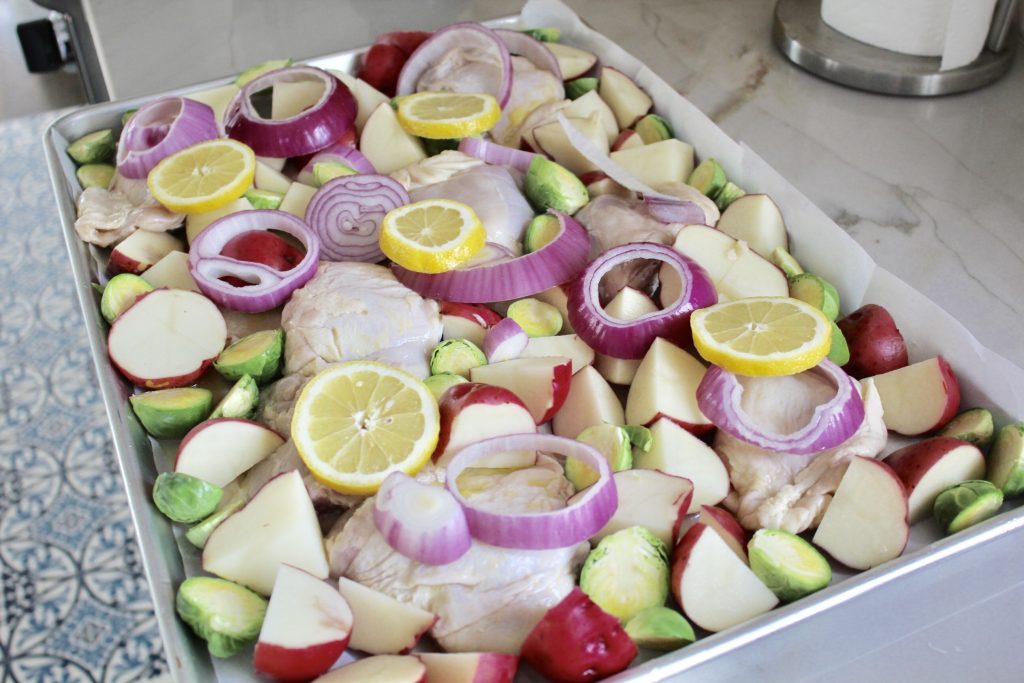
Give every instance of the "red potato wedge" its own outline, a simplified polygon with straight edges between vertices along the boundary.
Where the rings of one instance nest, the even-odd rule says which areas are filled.
[[[914,436],[940,429],[956,415],[960,402],[960,389],[958,380],[951,367],[941,355],[873,377],[883,406],[883,420],[889,430],[908,436]]]
[[[564,403],[552,419],[552,430],[554,434],[575,439],[585,429],[593,425],[602,424],[624,425],[624,416],[622,404],[612,388],[594,367],[587,366],[572,377],[570,389]]]
[[[137,230],[115,246],[110,255],[107,268],[107,273],[112,276],[122,272],[136,274],[141,274],[172,251],[180,251],[184,249],[184,244],[177,238],[167,233],[142,230]]]
[[[892,468],[905,486],[908,494],[909,519],[912,524],[930,515],[936,497],[945,489],[965,481],[984,478],[986,467],[984,455],[976,446],[951,437],[936,437],[913,443],[894,452],[883,461]]]
[[[575,587],[564,599],[548,611],[527,637],[521,651],[522,658],[542,674],[553,680],[568,683],[596,681],[624,670],[638,653],[637,646],[623,629],[618,619],[603,611],[579,587]]]
[[[283,563],[279,568],[266,614],[254,652],[253,667],[257,673],[283,683],[299,683],[310,680],[328,671],[346,649],[352,629],[353,615],[346,601],[333,586],[304,571]]]
[[[618,496],[618,507],[605,526],[590,540],[595,543],[604,537],[632,526],[642,526],[663,541],[668,547],[672,546],[690,507],[694,484],[687,479],[655,470],[641,469],[629,469],[613,473]]]
[[[226,486],[237,477],[267,457],[284,443],[284,438],[261,423],[237,418],[219,418],[202,422],[188,432],[179,444],[174,467],[175,471],[197,477],[220,487]]]
[[[313,683],[427,683],[426,665],[416,656],[394,655],[377,655],[360,659],[334,670],[316,679]]]
[[[503,387],[515,393],[531,412],[537,425],[549,421],[561,407],[568,396],[572,378],[572,362],[570,358],[558,357],[521,358],[475,367],[470,372],[471,381]]]
[[[718,533],[726,543],[744,562],[749,564],[747,552],[747,545],[749,537],[747,532],[733,515],[725,509],[713,506],[702,505],[699,516],[698,521],[706,525]]]
[[[349,604],[354,616],[354,625],[349,644],[351,648],[370,654],[404,654],[410,652],[437,621],[436,615],[342,577],[339,581],[339,591]]]
[[[417,655],[427,668],[426,683],[513,683],[518,669],[518,656],[510,654],[496,653],[422,653]]]
[[[850,360],[843,367],[848,374],[859,379],[886,373],[907,366],[909,362],[908,354],[904,339],[890,313],[884,307],[874,304],[867,304],[835,322],[846,340],[850,353]]]
[[[659,337],[653,343],[637,369],[628,393],[625,408],[626,423],[649,426],[663,417],[667,417],[695,435],[701,435],[713,429],[713,425],[701,412],[697,405],[696,390],[706,372],[705,366],[691,354]]]
[[[444,393],[439,401],[440,429],[438,442],[432,458],[438,466],[444,467],[459,450],[471,443],[489,438],[519,433],[535,433],[537,428],[531,413],[519,398],[510,390],[493,385],[477,383],[464,383],[453,386]],[[537,457],[531,452],[501,454],[481,460],[478,467],[524,467],[532,464]]]
[[[225,347],[227,336],[226,323],[217,306],[204,296],[190,291],[170,289],[158,289],[144,295],[118,317],[110,329],[107,340],[108,354],[112,364],[134,384],[152,389],[183,386],[191,383],[201,375]]]

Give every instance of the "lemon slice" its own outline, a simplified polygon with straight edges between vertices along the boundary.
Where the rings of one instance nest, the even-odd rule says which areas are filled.
[[[330,488],[345,493],[362,495],[375,493],[386,477],[395,470],[414,475],[430,458],[437,444],[440,421],[437,401],[424,383],[402,370],[374,361],[351,361],[332,365],[320,372],[307,383],[296,402],[291,425],[291,436],[300,456],[315,478]]]
[[[476,93],[422,92],[403,97],[398,101],[397,118],[402,127],[412,135],[432,139],[451,139],[468,137],[480,134],[492,128],[498,121],[501,115],[501,109],[493,95]]]
[[[252,186],[256,165],[255,153],[247,146],[232,139],[213,139],[191,146],[166,157],[151,170],[147,179],[147,185],[154,198],[169,210],[187,214],[204,213],[224,206],[243,195]]]
[[[775,376],[795,374],[815,366],[830,352],[831,326],[829,320],[816,308],[802,301],[786,297],[752,297],[718,304],[693,312],[690,319],[695,347],[704,359],[733,373],[751,376]]]
[[[470,206],[453,200],[443,199],[428,199],[396,208],[386,214],[381,224],[380,237],[380,248],[386,256],[399,265],[413,271],[425,273],[438,273],[445,272],[470,259],[485,245],[486,233],[478,216]]]

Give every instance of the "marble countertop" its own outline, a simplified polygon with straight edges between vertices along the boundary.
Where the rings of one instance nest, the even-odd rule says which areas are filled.
[[[847,89],[810,75],[784,60],[770,40],[773,3],[761,0],[648,0],[627,4],[617,0],[565,0],[587,22],[643,61],[718,123],[732,138],[746,143],[859,241],[873,258],[954,315],[987,347],[1024,366],[1024,63],[1024,45],[1019,45],[1015,65],[1004,79],[984,89],[960,95],[926,99],[883,96]],[[297,58],[355,47],[386,30],[435,27],[457,19],[481,19],[516,13],[522,4],[516,0],[431,0],[416,4],[385,0],[373,4],[374,14],[352,10],[357,1],[297,3],[290,21],[281,22],[282,4],[261,0],[240,4],[184,0],[153,18],[153,4],[85,0],[101,55],[108,64],[132,62],[123,73],[105,67],[114,96],[125,97],[219,77],[266,58],[288,54]],[[933,577],[932,592],[919,596],[919,627],[887,643],[858,638],[875,627],[886,606],[877,604],[850,611],[848,631],[804,642],[798,637],[780,639],[781,650],[759,662],[740,656],[732,667],[709,668],[701,680],[862,681],[868,679],[949,680],[968,675],[1008,681],[1019,676],[1013,639],[1022,629],[1024,585],[1009,568],[1024,563],[1024,550],[1005,544],[991,547]],[[150,23],[204,48],[202,58],[179,49],[177,40],[157,40],[148,57],[137,52],[147,39],[137,22],[147,6]],[[801,666],[801,649],[835,646],[837,654],[831,665]],[[328,6],[339,16],[335,34],[301,28]]]

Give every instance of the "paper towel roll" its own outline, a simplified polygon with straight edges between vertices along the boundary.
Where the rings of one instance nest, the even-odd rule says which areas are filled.
[[[821,13],[824,22],[839,32],[865,43],[893,51],[912,55],[942,58],[940,69],[945,70],[961,67],[975,60],[983,48],[997,0],[822,0]]]

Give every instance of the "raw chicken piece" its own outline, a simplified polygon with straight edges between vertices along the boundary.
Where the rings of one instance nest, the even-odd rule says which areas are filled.
[[[527,635],[548,609],[558,603],[575,586],[575,573],[590,548],[586,542],[567,548],[548,550],[508,550],[474,541],[470,550],[460,559],[445,566],[422,565],[394,551],[374,528],[372,498],[358,508],[344,526],[333,528],[326,541],[332,576],[343,575],[396,598],[438,614],[439,620],[430,632],[446,650],[517,653]],[[541,511],[561,508],[572,490],[562,474],[562,467],[550,457],[540,456],[537,466],[509,473],[468,472],[460,479],[465,496],[479,505],[504,511]],[[443,470],[426,471],[420,479],[443,476]]]
[[[517,255],[521,253],[521,239],[527,225],[535,214],[520,190],[521,178],[519,173],[500,166],[484,165],[471,168],[442,182],[426,186],[410,191],[412,201],[441,198],[456,200],[472,207],[481,220],[487,233],[487,242],[495,243],[507,248]]]
[[[82,240],[98,246],[108,246],[117,242],[138,229],[161,232],[177,228],[183,223],[184,215],[165,210],[149,193],[145,180],[130,180],[116,174],[110,189],[96,187],[86,188],[79,196],[76,203],[78,216],[75,222],[76,232]]]
[[[511,56],[514,78],[509,100],[503,110],[500,120],[489,132],[496,141],[502,141],[507,136],[517,131],[528,115],[539,107],[548,103],[559,102],[565,99],[563,82],[546,69],[540,69],[527,59],[519,56]],[[516,140],[513,146],[518,148],[520,143]]]
[[[470,45],[452,48],[438,59],[435,63],[420,76],[415,88],[417,92],[432,91],[475,93],[491,92],[494,84],[500,82],[503,76],[503,66],[495,51],[489,51],[477,46]]]
[[[437,302],[423,298],[397,281],[388,268],[379,265],[354,262],[322,262],[314,278],[294,292],[282,312],[282,327],[285,333],[285,374],[313,375],[330,363],[360,359],[376,360],[401,368],[422,379],[430,375],[428,361],[429,353],[440,340],[442,329]]]
[[[295,402],[301,390],[309,379],[309,376],[296,374],[283,377],[266,388],[261,393],[257,415],[256,419],[282,435],[290,434],[292,414]]]
[[[860,384],[866,416],[858,430],[845,443],[812,456],[795,455],[768,451],[739,440],[718,429],[713,446],[726,463],[736,496],[726,500],[743,526],[752,530],[763,528],[781,529],[794,533],[817,527],[852,456],[877,457],[887,442],[887,431],[883,422],[881,401],[871,379]],[[810,372],[791,376],[755,378],[741,378],[745,388],[741,401],[742,408],[765,428],[782,433],[792,432],[805,424],[816,406],[826,402],[834,395],[834,387]]]
[[[575,219],[588,229],[590,244],[590,259],[594,258],[613,247],[634,242],[653,242],[670,245],[683,224],[664,224],[652,218],[643,211],[643,203],[637,200],[628,200],[612,195],[600,195],[577,213]],[[601,300],[606,302],[627,285],[637,289],[652,291],[661,262],[636,260],[618,266],[606,275],[600,285]]]
[[[391,173],[391,177],[404,186],[408,192],[424,186],[442,182],[461,172],[485,164],[482,160],[454,150],[446,150],[438,154],[427,158]]]
[[[223,507],[236,499],[249,501],[264,484],[277,475],[294,470],[299,470],[311,500],[317,509],[324,509],[340,507],[346,508],[359,505],[366,497],[343,494],[333,490],[316,480],[302,461],[292,441],[289,439],[273,453],[253,467],[226,488],[224,499],[219,506]],[[285,431],[281,434],[287,435],[289,431]]]

